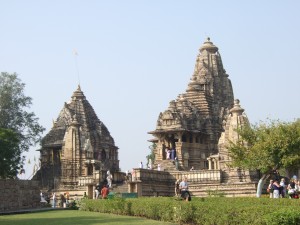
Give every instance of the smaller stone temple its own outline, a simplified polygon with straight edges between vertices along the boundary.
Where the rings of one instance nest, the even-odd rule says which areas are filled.
[[[237,129],[241,129],[246,126],[250,125],[249,121],[247,117],[244,113],[244,109],[240,107],[240,102],[237,98],[234,102],[234,107],[230,109],[226,121],[224,128],[224,132],[222,132],[218,145],[218,149],[219,151],[217,155],[213,155],[208,158],[210,166],[212,164],[211,162],[213,161],[218,163],[218,168],[222,170],[222,182],[226,183],[243,182],[249,182],[257,180],[257,175],[258,175],[256,171],[243,170],[238,168],[233,168],[229,166],[231,161],[230,155],[228,151],[227,146],[229,146],[230,142],[238,142],[239,138],[237,131]]]
[[[39,180],[41,187],[46,191],[57,192],[72,191],[81,195],[84,191],[92,197],[94,187],[105,179],[107,171],[118,174],[119,170],[118,148],[104,123],[99,120],[93,108],[87,100],[79,85],[77,89],[73,94],[70,101],[64,104],[63,108],[59,114],[58,118],[53,122],[53,126],[46,136],[42,140],[40,152],[41,167],[33,179]],[[115,180],[118,180],[118,175],[116,175]]]

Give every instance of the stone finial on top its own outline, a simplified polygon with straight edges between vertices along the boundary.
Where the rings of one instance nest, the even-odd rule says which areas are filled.
[[[81,90],[80,84],[79,86],[78,84],[77,90],[73,92],[72,99],[85,99],[85,96]]]
[[[230,109],[230,113],[239,115],[243,115],[242,114],[244,111],[244,109],[240,107],[240,103],[239,99],[235,99],[234,102],[234,107]]]
[[[211,42],[209,37],[207,37],[207,39],[200,48],[200,50],[201,54],[204,50],[206,50],[211,53],[216,53],[218,51],[218,47],[217,47]]]

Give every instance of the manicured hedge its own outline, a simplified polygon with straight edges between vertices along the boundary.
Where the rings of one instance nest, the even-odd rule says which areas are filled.
[[[276,225],[289,224],[300,224],[300,199],[278,199],[256,198],[222,198],[218,197],[198,198],[193,198],[191,202],[181,201],[175,198],[163,197],[153,197],[151,198],[145,198],[127,199],[117,198],[105,200],[83,200],[80,204],[80,210],[92,211],[125,215],[144,217],[157,220],[173,222],[181,224],[221,225],[232,224],[272,224]]]

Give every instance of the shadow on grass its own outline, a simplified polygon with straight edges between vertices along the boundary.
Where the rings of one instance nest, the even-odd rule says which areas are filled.
[[[152,224],[157,225],[163,225],[172,224],[165,222],[150,220],[144,218],[124,216],[120,216],[111,214],[106,214],[94,212],[89,212],[69,210],[65,210],[63,211],[53,211],[32,213],[0,216],[0,224],[3,225],[97,225],[101,224],[118,225],[132,225],[136,224],[143,225],[148,225]]]

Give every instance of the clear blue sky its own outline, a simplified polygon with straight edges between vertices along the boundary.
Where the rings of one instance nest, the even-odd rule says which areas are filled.
[[[20,78],[26,85],[26,94],[34,99],[32,109],[46,129],[45,135],[52,126],[52,120],[56,119],[65,102],[69,101],[79,82],[84,93],[102,122],[107,126],[119,149],[120,166],[123,171],[136,167],[141,160],[145,163],[151,136],[146,133],[155,129],[159,113],[167,109],[169,102],[185,91],[193,70],[198,50],[208,35],[221,52],[224,66],[232,82],[235,98],[239,98],[252,124],[268,118],[291,121],[300,116],[299,92],[300,76],[300,1],[295,0],[279,1],[237,1],[193,1],[165,0],[107,1],[95,0],[85,1],[73,0],[31,1],[1,0],[0,5],[0,72],[17,72]],[[34,155],[39,156],[35,150],[40,146],[36,146],[27,155],[32,160]],[[79,76],[76,71],[74,49],[79,53],[77,57]]]

